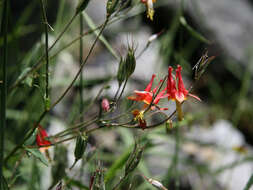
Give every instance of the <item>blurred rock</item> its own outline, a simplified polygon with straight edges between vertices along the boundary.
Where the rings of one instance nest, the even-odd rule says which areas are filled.
[[[211,170],[215,173],[217,179],[224,188],[232,190],[236,190],[241,189],[245,186],[253,171],[253,164],[250,162],[246,162],[240,163],[246,156],[252,154],[252,147],[246,144],[243,136],[230,122],[223,120],[218,120],[212,127],[208,128],[199,127],[195,127],[188,133],[185,135],[189,138],[205,144],[210,145],[211,146],[201,146],[195,143],[187,143],[182,146],[183,150],[189,154],[194,155],[200,162],[204,162],[209,164]],[[233,150],[235,146],[236,148],[241,146],[246,147],[248,154],[242,154]],[[224,170],[219,172],[219,168],[224,168]],[[235,166],[233,167],[233,163]]]
[[[194,18],[198,24],[209,30],[213,35],[215,39],[214,44],[218,43],[222,47],[227,54],[237,60],[242,62],[247,63],[247,55],[249,48],[252,48],[253,40],[252,34],[253,32],[253,8],[248,0],[211,0],[213,1],[207,0],[193,0],[191,1],[185,1],[187,9]]]

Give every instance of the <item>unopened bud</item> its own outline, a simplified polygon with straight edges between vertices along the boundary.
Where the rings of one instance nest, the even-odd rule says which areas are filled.
[[[126,64],[126,77],[129,78],[132,74],[134,71],[136,66],[136,62],[134,49],[129,47],[128,50],[128,52],[125,60]]]
[[[87,6],[90,0],[79,0],[79,2],[76,8],[76,14],[75,12],[76,15],[83,11],[83,9],[84,11]]]
[[[119,1],[120,0],[108,0],[107,3],[106,7],[107,15],[108,16],[109,16],[114,13],[117,5]]]
[[[79,135],[76,140],[76,145],[74,153],[75,157],[76,161],[77,160],[81,159],[85,151],[87,144],[87,139],[86,139],[80,135]]]
[[[117,79],[118,81],[120,87],[121,85],[124,81],[126,78],[126,63],[123,59],[122,57],[119,64],[119,66],[117,75]]]
[[[104,98],[101,103],[101,108],[102,106],[103,111],[108,112],[110,108],[110,104],[108,100],[109,99]]]

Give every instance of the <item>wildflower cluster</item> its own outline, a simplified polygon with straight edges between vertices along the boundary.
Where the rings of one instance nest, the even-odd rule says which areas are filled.
[[[167,101],[172,100],[176,102],[176,106],[178,115],[178,120],[182,120],[183,116],[181,106],[182,102],[186,100],[188,96],[191,96],[200,101],[202,101],[198,97],[194,95],[189,93],[189,91],[185,89],[181,73],[182,69],[183,68],[179,65],[178,64],[176,71],[176,77],[173,76],[172,71],[173,73],[173,68],[169,65],[168,71],[167,84],[165,88],[156,94],[158,89],[162,84],[163,80],[160,80],[159,84],[152,90],[152,84],[156,76],[153,74],[151,79],[144,91],[140,91],[136,90],[134,91],[134,95],[128,97],[129,100],[137,101],[145,103],[144,104],[143,108],[140,112],[140,110],[136,110],[132,111],[133,116],[135,121],[138,121],[139,126],[143,129],[145,129],[147,125],[146,124],[144,117],[145,110],[149,105],[152,111],[156,109],[161,110],[166,110],[169,108],[160,108],[158,105],[159,101],[163,98],[167,98],[169,100]]]

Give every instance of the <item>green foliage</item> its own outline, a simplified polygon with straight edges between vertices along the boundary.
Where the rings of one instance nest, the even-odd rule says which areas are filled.
[[[245,187],[243,190],[249,190],[253,184],[253,174],[252,174]]]
[[[25,150],[32,154],[33,156],[42,162],[45,166],[49,166],[49,163],[48,162],[42,153],[37,149],[33,149],[25,147]]]
[[[104,21],[87,14],[92,11],[86,9],[90,0],[80,0],[76,8],[72,6],[73,1],[48,1],[45,7],[48,15],[48,25],[54,26],[54,31],[48,31],[49,39],[45,41],[42,27],[45,23],[40,17],[38,1],[33,0],[17,11],[13,9],[17,2],[11,2],[9,17],[10,21],[7,38],[8,52],[7,66],[6,109],[1,101],[1,109],[6,111],[6,117],[1,115],[1,122],[6,122],[4,147],[1,151],[5,159],[2,165],[4,178],[0,181],[1,189],[27,190],[48,188],[49,184],[43,184],[46,173],[51,169],[51,175],[46,176],[51,183],[49,188],[54,189],[62,181],[62,189],[89,189],[90,183],[93,189],[134,189],[139,190],[150,189],[150,183],[161,182],[168,189],[181,189],[181,180],[193,172],[201,184],[208,178],[208,189],[216,189],[219,175],[226,171],[245,163],[252,163],[252,157],[248,155],[240,155],[242,159],[211,170],[208,162],[197,160],[206,147],[223,152],[232,150],[192,139],[186,135],[197,124],[203,128],[211,126],[219,118],[230,120],[247,134],[251,134],[252,112],[251,90],[252,64],[244,67],[236,61],[209,51],[209,56],[204,49],[212,40],[205,31],[197,28],[201,23],[191,26],[192,19],[184,14],[183,6],[167,11],[168,1],[157,1],[154,5],[155,13],[153,22],[147,21],[148,25],[143,28],[144,15],[148,5],[137,0],[108,0],[105,8],[106,14]],[[178,123],[175,117],[174,107],[168,102],[168,98],[164,97],[158,105],[149,106],[143,101],[139,101],[136,92],[140,92],[140,96],[154,93],[142,91],[148,82],[143,79],[148,63],[141,68],[139,63],[152,57],[158,48],[159,55],[153,73],[160,78],[166,78],[161,90],[165,89],[168,64],[174,67],[179,63],[183,69],[182,74],[189,77],[185,87],[188,91],[192,86],[203,102],[198,104],[189,97],[183,105],[184,119]],[[33,123],[38,123],[50,128],[49,140],[53,143],[49,150],[55,155],[52,162],[48,154],[39,150],[35,144],[37,131]],[[140,111],[147,109],[144,114],[148,129],[142,130],[134,120],[136,116],[132,113],[136,108]],[[120,41],[126,34],[132,36],[133,32],[133,38],[140,33],[141,43],[125,44]],[[99,113],[100,105],[99,101],[106,97],[111,104],[108,113]],[[162,30],[150,44],[146,27],[152,27],[152,31]],[[49,43],[49,70],[45,72],[45,42]],[[197,147],[197,154],[184,151],[187,143]],[[84,17],[83,27],[76,22],[77,14]],[[253,184],[252,175],[244,189],[249,190]],[[0,47],[2,52],[5,37],[0,35]],[[89,73],[100,66],[103,73]],[[4,73],[0,72],[0,85],[2,89]],[[135,102],[125,99],[131,93],[132,98],[137,97]],[[68,162],[68,157],[75,157],[74,164]],[[114,95],[115,81],[120,85]],[[164,172],[158,167],[153,170],[157,163],[161,165]],[[134,138],[142,139],[134,145]],[[75,60],[81,60],[81,69]],[[252,62],[250,50],[248,62]],[[47,75],[49,87],[45,87]],[[49,89],[50,92],[46,98],[45,91]],[[160,109],[164,104],[168,111]],[[150,177],[144,181],[142,175]],[[125,89],[137,90],[132,92],[125,91]],[[143,76],[137,74],[141,69]],[[82,43],[83,48],[75,42]],[[207,46],[208,51],[214,48]],[[79,84],[76,79],[82,80]],[[84,134],[90,137],[84,138]],[[78,164],[73,168],[78,160]]]

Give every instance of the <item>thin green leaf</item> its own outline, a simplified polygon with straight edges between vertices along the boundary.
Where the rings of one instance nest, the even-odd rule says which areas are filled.
[[[6,180],[4,176],[2,176],[2,179],[0,181],[0,189],[3,190],[9,190],[9,188]],[[1,177],[1,176],[0,175],[0,177]]]
[[[45,165],[48,166],[49,165],[48,162],[42,153],[37,149],[32,149],[25,147],[25,150],[29,152],[38,159]]]
[[[70,186],[74,186],[79,188],[83,190],[89,190],[89,188],[85,185],[83,184],[79,181],[74,179],[68,178],[67,179],[68,183]]]
[[[253,174],[252,174],[245,187],[244,190],[250,190],[250,188],[253,184]]]
[[[189,31],[191,35],[202,42],[207,43],[205,44],[210,44],[210,41],[203,36],[203,35],[199,33],[189,25],[188,24],[184,17],[180,17],[180,23]]]
[[[129,156],[132,148],[132,146],[130,146],[122,155],[120,158],[116,160],[113,164],[108,170],[105,175],[105,183],[112,179],[112,178],[116,176],[117,171],[123,167],[128,159]]]
[[[120,60],[120,59],[114,50],[103,35],[100,35],[99,39],[105,46],[114,57],[118,60]],[[85,11],[82,13],[86,22],[90,28],[91,29],[93,30],[97,27],[92,20]],[[97,31],[94,31],[95,35],[97,36],[99,33],[99,31],[95,30]]]
[[[35,142],[37,131],[38,130],[35,130],[30,137],[26,140],[24,144],[27,145],[31,145]]]

